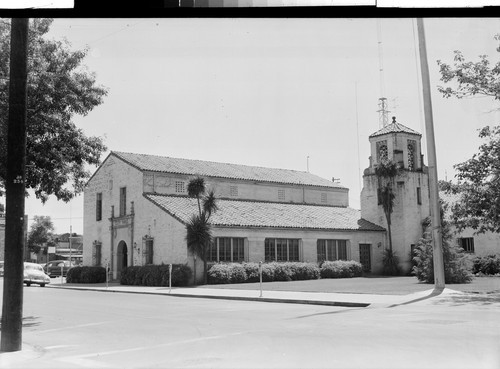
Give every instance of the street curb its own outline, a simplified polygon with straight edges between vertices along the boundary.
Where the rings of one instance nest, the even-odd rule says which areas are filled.
[[[311,305],[333,306],[342,307],[367,307],[371,305],[371,303],[361,303],[353,302],[331,301],[311,300],[295,299],[287,299],[259,297],[234,296],[212,295],[179,294],[175,293],[142,292],[136,291],[128,291],[124,290],[120,291],[114,290],[95,289],[82,287],[74,287],[52,286],[49,288],[55,288],[76,290],[85,291],[107,292],[120,293],[137,294],[152,295],[176,297],[197,298],[244,301],[250,301],[274,303],[304,304]]]

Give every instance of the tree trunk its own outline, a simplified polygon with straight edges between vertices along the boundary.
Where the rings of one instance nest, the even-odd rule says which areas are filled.
[[[391,223],[391,215],[386,213],[387,227],[388,231],[389,249],[392,255],[393,246],[392,248],[392,240]]]

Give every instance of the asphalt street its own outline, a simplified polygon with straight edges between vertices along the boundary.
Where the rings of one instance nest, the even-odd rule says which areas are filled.
[[[472,294],[442,295],[409,304],[389,308],[385,307],[351,308],[345,307],[221,300],[152,295],[70,290],[54,288],[29,287],[24,289],[23,351],[15,353],[0,353],[0,368],[420,368],[500,368],[500,300],[497,295],[476,295]]]

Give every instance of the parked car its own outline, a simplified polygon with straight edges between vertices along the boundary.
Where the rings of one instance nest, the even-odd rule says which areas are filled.
[[[28,287],[32,284],[38,284],[42,287],[50,283],[50,279],[48,275],[46,275],[41,265],[34,263],[24,262],[24,276],[23,281]]]
[[[46,264],[44,268],[46,275],[47,273],[49,277],[56,277],[61,276],[61,268],[62,270],[62,276],[64,277],[66,276],[69,269],[75,266],[75,265],[72,261],[71,264],[69,260],[54,260],[56,261],[51,261]]]
[[[0,276],[3,276],[4,274],[4,261],[0,261]]]

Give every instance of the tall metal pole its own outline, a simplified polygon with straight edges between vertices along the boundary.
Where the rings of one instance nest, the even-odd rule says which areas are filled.
[[[433,251],[433,261],[435,289],[443,289],[445,284],[441,224],[437,174],[437,163],[432,108],[429,73],[423,19],[418,18],[417,21],[422,81],[425,123],[427,140],[427,150],[429,159],[429,177],[430,199],[430,204],[432,227]]]
[[[22,319],[23,297],[23,256],[25,243],[24,230],[25,188],[26,140],[27,70],[28,18],[20,18],[11,20],[10,82],[9,89],[8,140],[7,147],[6,200],[6,223],[5,246],[4,283],[1,326],[1,338],[0,351],[9,352],[22,350]]]

